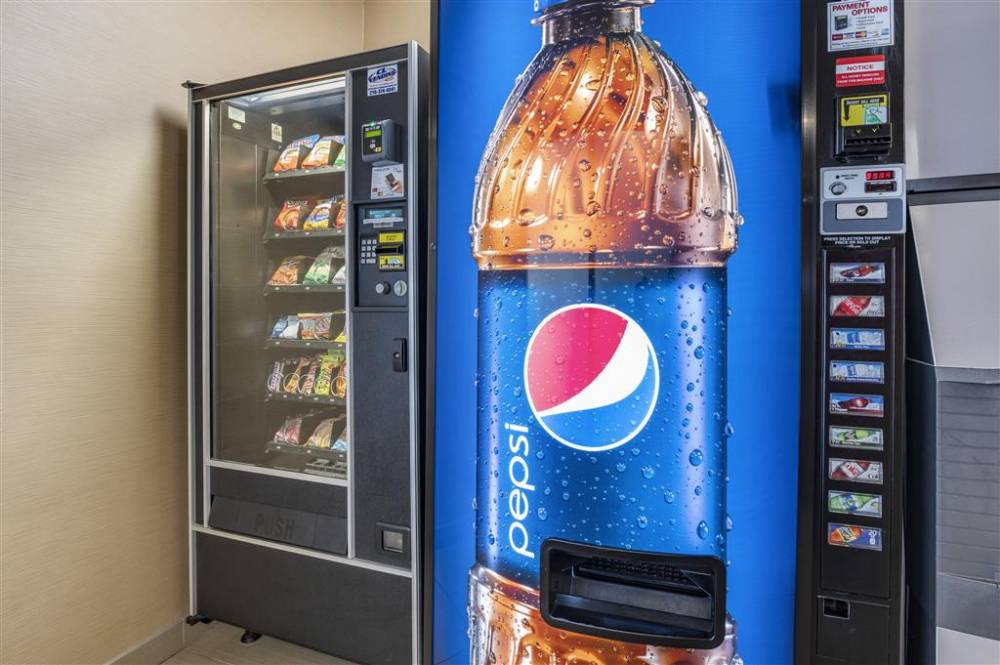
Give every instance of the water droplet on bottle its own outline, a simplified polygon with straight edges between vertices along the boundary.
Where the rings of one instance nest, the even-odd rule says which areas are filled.
[[[543,507],[539,507],[536,512],[538,518],[543,521],[547,519],[547,510]]]
[[[705,351],[703,346],[697,346],[694,350],[693,354],[694,354],[695,358],[699,359],[703,359],[705,355]]]
[[[616,464],[616,470],[620,473],[625,471],[627,467],[626,466],[623,462],[620,462]]]
[[[546,234],[541,234],[538,238],[538,244],[539,248],[543,251],[547,251],[551,249],[555,244],[555,240],[553,236]]]
[[[690,382],[686,385],[686,390],[689,392],[693,392],[695,388],[695,384]]]
[[[728,514],[727,513],[725,520],[725,528],[727,532],[732,530],[733,526],[733,521],[732,517]]]
[[[691,465],[696,467],[701,465],[704,459],[704,455],[700,449],[694,449],[689,455],[689,461]]]
[[[587,238],[591,237],[592,233],[591,229],[585,227],[582,231],[583,237]]]
[[[591,91],[597,91],[601,87],[601,83],[600,79],[592,78],[585,83],[585,88]]]
[[[727,422],[724,428],[724,434],[726,438],[731,437],[735,434],[735,430],[731,422]]]
[[[668,235],[664,235],[661,239],[661,243],[665,246],[673,246],[675,242],[674,238]]]
[[[595,201],[592,200],[587,203],[586,208],[586,212],[588,216],[593,216],[597,214],[601,211],[601,205]]]
[[[651,103],[656,112],[662,114],[666,114],[668,107],[668,100],[663,96],[652,96]]]
[[[562,499],[565,501],[569,501],[570,497],[570,493],[568,492],[563,492],[562,495]]]
[[[641,468],[641,472],[644,478],[648,479],[652,479],[655,475],[655,469],[651,466],[648,465]]]
[[[665,490],[663,493],[664,501],[669,504],[673,503],[675,499],[675,493],[669,490]]]
[[[648,522],[648,517],[645,515],[639,515],[636,520],[638,526],[643,529],[647,528]]]
[[[707,539],[709,532],[709,528],[706,522],[703,520],[698,523],[697,529],[697,534],[699,538],[703,540]]]
[[[524,226],[530,225],[536,221],[537,216],[531,208],[522,208],[519,212],[516,220],[519,225]]]
[[[700,496],[702,494],[703,490],[702,486],[701,485],[697,485],[694,489],[694,493],[696,496]]]
[[[581,159],[578,163],[579,170],[584,172],[589,171],[592,167],[591,162],[586,159]]]
[[[695,91],[694,96],[697,101],[703,106],[708,106],[708,99],[706,95],[701,91]]]

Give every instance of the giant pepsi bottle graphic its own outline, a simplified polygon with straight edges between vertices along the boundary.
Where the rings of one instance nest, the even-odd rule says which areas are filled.
[[[640,28],[640,8],[653,0],[551,0],[535,3],[544,45],[518,80],[501,113],[480,164],[474,205],[473,252],[479,266],[477,560],[470,574],[469,610],[472,663],[496,665],[729,663],[735,661],[735,629],[725,616],[726,470],[726,260],[735,250],[739,214],[729,154],[706,111],[706,99]]]

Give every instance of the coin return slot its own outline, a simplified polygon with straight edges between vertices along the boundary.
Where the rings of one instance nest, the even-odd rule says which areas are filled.
[[[725,599],[725,569],[719,558],[703,556],[678,556],[621,550],[550,539],[543,543],[541,562],[541,610],[543,618],[551,625],[579,633],[636,643],[685,648],[714,648],[724,640]]]
[[[850,604],[845,600],[830,598],[823,598],[823,616],[840,619],[850,619]]]

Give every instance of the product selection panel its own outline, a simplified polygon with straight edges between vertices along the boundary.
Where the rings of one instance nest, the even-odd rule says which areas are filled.
[[[361,307],[406,307],[409,288],[409,258],[407,248],[409,230],[407,226],[404,205],[379,205],[358,206],[358,221],[357,246],[355,250],[355,260],[357,275],[357,305]]]

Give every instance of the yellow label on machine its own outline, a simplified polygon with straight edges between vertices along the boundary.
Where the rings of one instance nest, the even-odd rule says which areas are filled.
[[[883,124],[888,122],[889,108],[889,94],[874,94],[846,97],[840,98],[840,111],[839,118],[841,127],[850,127]]]
[[[380,255],[378,258],[378,269],[382,271],[399,271],[404,270],[405,266],[404,260],[404,256],[400,254],[393,254],[391,255]]]
[[[402,244],[404,241],[404,232],[380,232],[378,238],[378,242],[380,245],[385,244]]]

